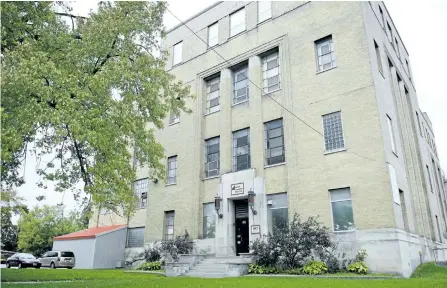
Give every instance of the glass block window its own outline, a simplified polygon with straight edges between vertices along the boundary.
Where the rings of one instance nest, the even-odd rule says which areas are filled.
[[[391,147],[393,152],[396,153],[397,153],[395,141],[394,132],[392,121],[390,117],[390,116],[387,115],[387,123],[390,137]]]
[[[208,46],[210,47],[214,46],[218,44],[218,23],[216,22],[208,27]]]
[[[170,114],[169,124],[174,124],[179,123],[179,115],[174,113],[172,110]]]
[[[260,23],[272,17],[271,5],[271,1],[259,1],[258,4],[258,22]]]
[[[142,247],[144,246],[144,233],[145,227],[139,227],[135,228],[128,228],[127,233],[127,245],[125,245],[129,248]]]
[[[233,104],[236,104],[245,101],[249,99],[248,70],[247,64],[233,71]]]
[[[243,170],[251,168],[250,149],[249,128],[233,132],[233,170],[234,172]]]
[[[268,232],[273,234],[276,229],[280,228],[287,227],[288,223],[288,202],[287,193],[279,193],[277,194],[271,194],[267,195],[267,212],[268,228]]]
[[[331,68],[336,67],[336,60],[333,42],[332,40],[332,36],[330,35],[315,42],[316,46],[318,70],[320,72]]]
[[[268,93],[280,89],[280,75],[279,58],[279,54],[277,51],[273,53],[266,56],[262,58],[263,72],[263,88],[265,93]]]
[[[353,215],[352,202],[351,197],[350,188],[344,188],[338,189],[330,190],[331,208],[332,209],[333,227],[334,231],[350,231],[355,229]]]
[[[242,9],[230,15],[230,37],[238,34],[245,30],[245,9]]]
[[[177,166],[177,156],[173,156],[168,158],[167,180],[167,184],[176,184]]]
[[[214,209],[214,201],[213,203],[209,203],[203,204],[203,237],[204,239],[209,238],[215,238],[215,227],[216,213]]]
[[[182,42],[179,42],[173,46],[173,65],[176,65],[182,62]]]
[[[344,149],[345,146],[343,134],[343,129],[342,125],[341,112],[336,112],[324,115],[323,116],[324,135],[325,145],[325,151],[331,151],[335,150]]]
[[[210,177],[219,175],[220,159],[220,137],[216,137],[206,140],[205,143],[205,177]]]
[[[165,212],[165,225],[164,236],[164,240],[174,240],[174,227],[175,211],[167,211],[169,212]]]
[[[133,187],[135,194],[137,198],[137,208],[141,209],[146,207],[147,206],[148,186],[148,178],[143,178],[145,179],[140,179],[133,182]]]
[[[206,114],[207,114],[219,111],[220,109],[219,97],[220,95],[220,77],[216,77],[207,81],[206,82]]]
[[[265,165],[272,165],[285,162],[284,134],[283,126],[283,122],[282,118],[277,120],[271,121],[264,124],[265,163]]]

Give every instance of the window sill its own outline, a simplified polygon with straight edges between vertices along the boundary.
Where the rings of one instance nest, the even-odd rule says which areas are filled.
[[[317,73],[317,75],[323,73],[334,69],[338,67],[336,66],[320,71],[317,71],[316,75]]]
[[[220,112],[220,110],[217,111],[206,113],[203,115],[206,116],[216,113]]]
[[[173,186],[178,184],[176,183],[172,183],[170,184],[165,184],[165,187],[169,186]]]
[[[281,90],[281,88],[274,90],[267,93],[263,91],[263,96],[265,97],[269,97],[271,93],[272,94],[275,93]]]
[[[172,126],[180,123],[181,122],[176,122],[172,123],[169,123],[168,126]]]
[[[264,169],[269,168],[275,167],[279,166],[286,165],[286,162],[281,162],[283,163],[280,163],[269,165],[264,166]]]
[[[385,79],[385,75],[384,77],[383,71],[379,70],[378,70],[381,75],[383,78],[384,79]]]
[[[270,17],[265,19],[261,21],[260,22],[259,20],[257,25],[264,24],[266,22],[270,20],[272,20],[272,16],[270,16]]]
[[[248,99],[246,100],[245,100],[241,102],[236,103],[231,105],[233,107],[244,103],[249,102],[249,99]]]
[[[333,231],[333,233],[341,234],[346,233],[351,233],[355,232],[355,229],[351,229],[353,230],[349,230],[337,231]]]
[[[398,158],[399,158],[396,152],[393,151],[393,154]]]
[[[213,179],[221,177],[219,176],[221,175],[217,175],[215,176],[207,177],[202,179],[202,181]]]
[[[240,32],[236,33],[238,34],[230,35],[230,36],[227,41],[228,41],[246,32],[246,28]],[[231,34],[231,31],[230,32]]]
[[[183,64],[183,61],[172,65],[171,69],[175,68]]]
[[[346,151],[346,148],[343,148],[339,149],[327,151],[324,152],[324,155],[332,154],[335,153],[342,152]]]

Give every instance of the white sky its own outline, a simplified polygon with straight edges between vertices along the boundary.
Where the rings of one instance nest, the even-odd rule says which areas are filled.
[[[447,174],[447,97],[444,83],[447,79],[445,70],[447,66],[447,58],[445,54],[447,25],[447,1],[443,0],[414,1],[404,1],[393,0],[385,2],[395,25],[410,56],[410,64],[412,69],[415,86],[417,91],[419,104],[422,111],[427,112],[433,125],[438,154],[443,169]],[[48,183],[48,189],[37,188],[38,177],[34,170],[36,163],[35,159],[28,157],[25,173],[26,184],[17,189],[20,196],[24,197],[28,206],[33,206],[37,204],[36,196],[45,195],[46,199],[39,204],[53,204],[64,202],[67,211],[77,207],[72,195],[68,191],[64,195],[53,191],[51,183]],[[169,9],[182,20],[186,19],[210,5],[216,1],[187,1],[170,1]],[[75,14],[87,16],[89,10],[96,8],[96,1],[78,1],[73,4]],[[164,19],[165,25],[168,29],[180,23],[167,11]]]

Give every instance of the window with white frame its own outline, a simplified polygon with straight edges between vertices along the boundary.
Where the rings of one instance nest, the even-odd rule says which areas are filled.
[[[240,103],[249,99],[248,70],[248,69],[247,65],[244,65],[234,70],[233,71],[233,104],[235,104]]]
[[[406,66],[407,70],[409,79],[411,82],[411,72],[408,60],[406,59],[405,58]]]
[[[179,42],[173,46],[173,65],[176,65],[182,62],[182,42]]]
[[[175,211],[168,211],[166,212],[165,213],[165,223],[164,236],[164,240],[174,240],[174,225],[175,215]]]
[[[179,123],[180,119],[179,118],[179,114],[177,114],[172,111],[171,110],[169,122],[170,125],[174,124]]]
[[[324,115],[323,116],[324,138],[325,142],[325,149],[327,152],[332,151],[340,150],[345,148],[342,123],[341,112],[339,111]]]
[[[265,93],[267,94],[280,88],[280,70],[279,55],[278,51],[274,51],[276,52],[271,53],[262,58],[263,72],[263,88]]]
[[[144,233],[145,227],[138,227],[134,228],[128,228],[127,231],[127,245],[125,245],[129,248],[143,247],[144,245]]]
[[[350,188],[343,188],[337,189],[329,190],[330,194],[333,223],[333,230],[337,232],[344,231],[351,231],[355,229],[353,213],[351,195]]]
[[[272,17],[271,5],[271,1],[259,1],[258,4],[258,23],[260,23]]]
[[[400,59],[400,55],[399,44],[397,38],[395,38],[395,48],[397,57]]]
[[[230,37],[238,34],[245,30],[245,9],[241,9],[230,15]]]
[[[387,124],[389,132],[391,145],[392,150],[396,155],[397,153],[395,141],[394,132],[392,121],[392,120],[388,114],[387,117]]]
[[[220,111],[220,102],[219,104],[220,98],[219,100],[220,94],[220,76],[216,77],[206,81],[206,114],[212,113],[215,112]]]
[[[379,72],[380,71],[383,75],[383,68],[381,60],[381,56],[379,47],[375,40],[373,40],[374,42],[375,49],[377,62]]]
[[[264,124],[265,163],[266,166],[285,162],[284,134],[283,125],[283,119],[276,119],[278,120],[271,121]]]
[[[177,166],[177,156],[172,156],[168,158],[167,180],[167,184],[176,184]]]
[[[215,215],[216,217],[216,213],[214,209],[214,201],[213,203],[209,203],[203,204],[203,237],[204,239],[211,238],[215,238],[216,220]]]
[[[400,199],[399,190],[396,173],[394,168],[392,164],[388,163],[388,165],[390,180],[393,198],[394,203],[401,205]]]
[[[428,165],[426,165],[426,168],[428,177],[428,181],[430,185],[430,191],[433,192],[433,186],[431,177],[430,170]]]
[[[218,22],[216,22],[208,27],[208,46],[211,47],[212,47],[218,44]]]
[[[145,179],[140,179],[133,182],[133,189],[137,198],[137,207],[141,209],[146,207],[147,206],[148,188],[148,178],[143,178]]]
[[[215,137],[205,141],[205,177],[211,177],[219,175],[220,159],[220,137]]]
[[[250,149],[249,128],[233,132],[233,170],[234,172],[243,170],[251,168]]]
[[[287,227],[288,223],[288,202],[287,193],[279,193],[277,194],[271,194],[267,195],[267,212],[268,228],[268,232],[273,234],[275,230],[280,228]]]
[[[332,38],[332,34],[315,42],[316,46],[318,70],[319,72],[327,70],[336,67],[336,60],[333,42]]]

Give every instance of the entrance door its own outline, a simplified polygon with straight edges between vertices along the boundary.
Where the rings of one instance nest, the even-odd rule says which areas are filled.
[[[235,224],[236,246],[236,254],[238,257],[240,253],[249,253],[249,224],[248,205],[247,200],[235,200]]]

